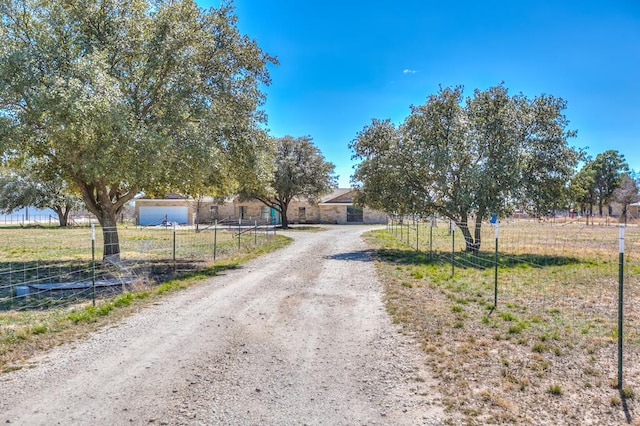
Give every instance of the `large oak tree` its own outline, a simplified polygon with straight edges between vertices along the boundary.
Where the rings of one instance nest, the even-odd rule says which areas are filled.
[[[566,129],[567,121],[562,112],[565,108],[565,101],[546,94],[530,99],[522,95],[510,96],[504,86],[500,85],[483,91],[477,90],[464,102],[462,87],[444,88],[429,97],[424,105],[412,107],[411,113],[400,126],[395,126],[388,121],[375,120],[357,135],[351,146],[359,163],[352,179],[358,188],[360,202],[390,213],[439,215],[450,219],[458,226],[465,238],[467,251],[477,251],[481,246],[481,224],[493,214],[503,216],[519,206],[537,215],[555,207],[564,194],[580,153],[567,145],[567,139],[575,133]]]
[[[264,118],[258,108],[264,97],[258,86],[269,81],[266,65],[275,60],[261,51],[256,42],[239,33],[232,7],[225,3],[217,9],[203,10],[191,0],[0,0],[0,151],[2,162],[17,165],[33,158],[79,189],[88,209],[97,216],[103,230],[105,260],[119,260],[120,251],[116,223],[118,213],[138,192],[161,193],[165,191],[192,192],[211,185],[212,176],[232,174],[234,163],[252,151],[250,145]]]

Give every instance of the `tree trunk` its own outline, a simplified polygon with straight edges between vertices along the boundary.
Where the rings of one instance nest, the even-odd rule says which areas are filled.
[[[131,200],[138,191],[138,188],[132,188],[127,192],[121,193],[118,185],[109,186],[102,183],[93,185],[80,181],[76,181],[82,192],[86,207],[97,217],[103,232],[103,262],[108,263],[118,263],[120,260],[120,253],[119,240],[117,228],[117,216],[121,209],[127,201]]]
[[[65,207],[64,213],[60,219],[60,226],[65,227],[69,226],[68,225],[68,220],[71,210],[71,208],[69,207]]]
[[[281,225],[282,229],[287,229],[289,228],[288,223],[287,213],[288,207],[288,202],[286,203],[283,202],[280,206],[281,212]]]
[[[201,207],[202,203],[202,199],[201,196],[199,196],[196,202],[196,206],[195,225],[195,232],[198,233],[199,231],[199,220]]]
[[[63,207],[56,207],[52,209],[57,213],[55,214],[57,214],[60,227],[67,227],[68,225],[68,220],[71,209],[67,206]]]
[[[456,220],[455,222],[458,227],[461,231],[465,240],[465,252],[471,252],[476,253],[479,251],[480,243],[480,239],[477,234],[478,230],[477,225],[475,230],[476,234],[476,240],[472,235],[469,228],[468,223],[466,219],[459,220],[461,221]]]
[[[108,263],[118,263],[120,260],[120,256],[119,237],[117,228],[116,217],[117,217],[115,212],[107,211],[106,209],[101,212],[102,214],[98,217],[103,233],[103,262]]]
[[[474,236],[475,240],[474,243],[472,250],[469,250],[469,248],[467,245],[466,249],[467,251],[471,251],[475,253],[477,253],[480,249],[482,236],[481,238],[481,234],[482,218],[479,214],[476,218],[475,223],[475,229]]]

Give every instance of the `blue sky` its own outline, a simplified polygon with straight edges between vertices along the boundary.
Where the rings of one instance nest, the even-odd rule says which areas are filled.
[[[272,84],[264,89],[268,99],[263,108],[269,116],[268,126],[272,136],[311,136],[326,158],[335,164],[341,186],[348,186],[354,163],[347,145],[374,118],[402,122],[410,112],[410,105],[420,105],[441,86],[463,85],[468,96],[475,88],[484,89],[503,82],[512,94],[522,93],[530,97],[545,93],[564,98],[569,105],[565,113],[570,122],[569,128],[578,130],[578,137],[570,140],[570,145],[586,149],[593,156],[612,148],[623,154],[632,169],[640,172],[640,3],[636,0],[588,1],[418,1],[337,1],[307,2],[303,0],[236,0],[234,4],[241,32],[256,40],[263,50],[278,58],[280,65],[270,67]],[[218,0],[198,0],[202,7],[218,6]]]

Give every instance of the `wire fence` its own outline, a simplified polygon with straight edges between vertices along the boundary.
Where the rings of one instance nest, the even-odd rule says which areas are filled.
[[[387,231],[404,244],[422,254],[426,268],[419,271],[444,290],[452,292],[454,300],[472,301],[486,308],[486,312],[498,312],[503,318],[511,321],[514,334],[525,328],[536,329],[540,342],[550,339],[583,348],[591,356],[596,352],[617,353],[612,361],[617,367],[618,385],[622,386],[623,368],[640,366],[640,228],[636,225],[619,225],[611,220],[609,225],[589,225],[576,221],[553,223],[534,220],[509,220],[494,224],[485,223],[482,227],[480,251],[468,250],[460,230],[447,220],[408,218],[392,218],[387,225]],[[627,379],[640,386],[639,377],[627,374]]]
[[[146,227],[123,226],[104,230],[93,226],[69,228],[47,227],[26,228],[0,226],[0,311],[32,309],[41,309],[64,306],[81,301],[93,300],[126,291],[134,290],[165,281],[181,273],[195,270],[270,240],[276,235],[274,225],[253,220],[235,220],[215,223],[198,229],[173,225]],[[118,259],[107,255],[114,252],[119,253]]]

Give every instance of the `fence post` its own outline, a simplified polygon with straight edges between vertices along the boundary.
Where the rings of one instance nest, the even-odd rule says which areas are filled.
[[[411,246],[410,241],[410,222],[407,222],[407,246],[409,247]]]
[[[450,232],[452,237],[452,241],[451,262],[451,277],[453,277],[454,276],[455,268],[454,264],[455,262],[454,258],[455,254],[455,225],[453,221],[451,221],[450,224]]]
[[[217,243],[217,218],[214,222],[214,233],[213,252],[213,260],[215,263],[216,259]]]
[[[499,233],[499,225],[496,220],[495,227],[495,243],[494,266],[494,309],[497,309],[498,293],[498,255]]]
[[[238,251],[242,250],[241,249],[241,229],[242,219],[240,218],[238,222]]]
[[[400,226],[400,242],[403,242],[403,232],[404,224],[404,220],[403,220],[399,222]]]
[[[434,221],[433,217],[430,221],[430,225],[429,244],[429,248],[430,258],[432,261],[433,257],[433,229]]]
[[[257,224],[257,220],[255,220],[254,223],[254,245],[257,245],[257,231],[258,227]]]
[[[618,296],[618,386],[621,391],[623,388],[623,311],[624,293],[623,289],[624,275],[624,231],[625,229],[623,224],[621,224],[619,230],[619,258],[618,279],[619,283]]]
[[[92,303],[95,308],[95,286],[96,282],[95,275],[95,264],[96,266],[95,257],[95,224],[91,224],[91,238],[92,260]]]
[[[415,220],[416,230],[416,251],[419,251],[419,221],[417,220]]]
[[[174,268],[175,270],[176,254],[176,225],[174,222],[172,225],[173,243],[173,248],[172,252],[173,256]]]

